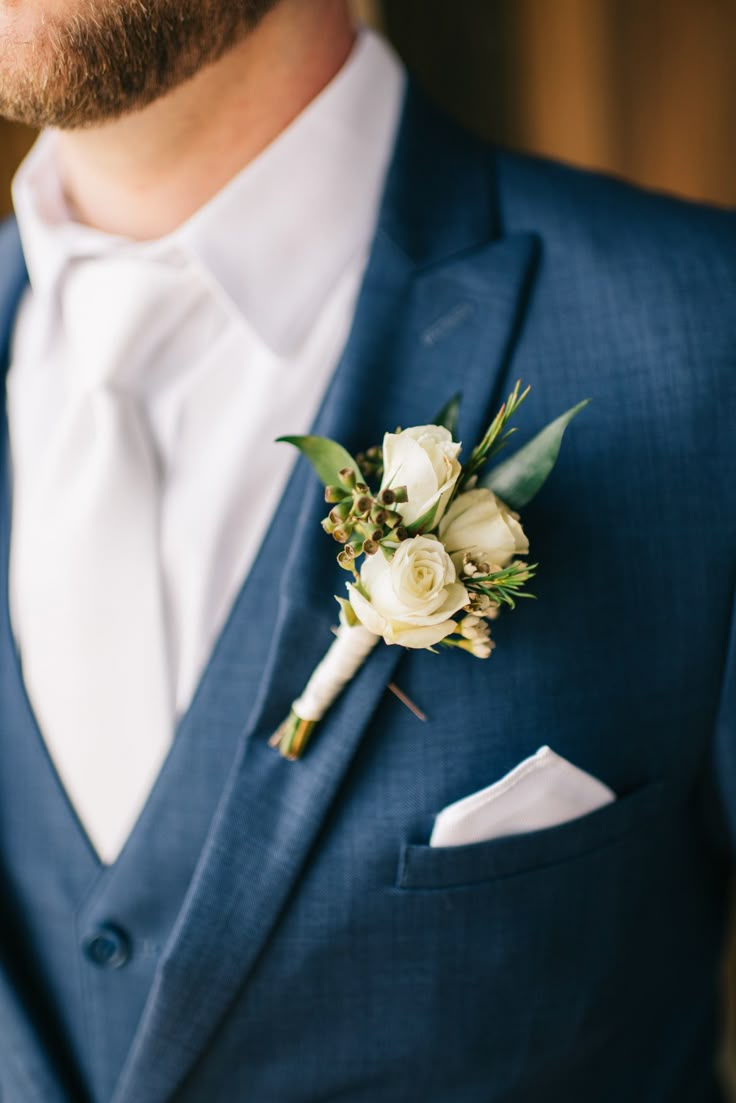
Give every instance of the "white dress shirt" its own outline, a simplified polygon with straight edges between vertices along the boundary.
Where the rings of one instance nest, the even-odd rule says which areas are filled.
[[[33,480],[51,427],[74,391],[77,366],[109,339],[94,313],[65,312],[64,276],[76,266],[96,265],[99,272],[125,258],[169,269],[172,292],[163,320],[159,315],[155,329],[114,335],[125,347],[125,378],[147,417],[163,475],[160,554],[172,651],[170,662],[177,716],[186,710],[233,601],[254,560],[296,458],[292,448],[273,442],[280,434],[306,433],[325,393],[348,334],[372,236],[403,97],[404,73],[389,47],[375,34],[364,29],[342,70],[277,139],[190,219],[166,237],[142,243],[105,234],[75,222],[65,201],[55,163],[55,134],[49,131],[40,138],[15,177],[13,198],[30,279],[15,327],[7,391],[15,511]],[[13,587],[11,531],[10,613],[22,661],[23,640]]]

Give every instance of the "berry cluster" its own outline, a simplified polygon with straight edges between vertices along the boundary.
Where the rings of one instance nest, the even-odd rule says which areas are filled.
[[[322,528],[343,546],[337,558],[341,567],[354,572],[354,560],[361,554],[374,555],[384,541],[390,541],[392,547],[409,537],[400,512],[392,507],[407,501],[407,490],[406,486],[381,489],[375,497],[366,483],[362,482],[353,468],[343,468],[338,472],[339,484],[326,486],[325,491],[325,501],[333,506],[329,514],[322,522]]]

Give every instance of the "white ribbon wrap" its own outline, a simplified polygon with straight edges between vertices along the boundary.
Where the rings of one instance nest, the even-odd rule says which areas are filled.
[[[311,676],[302,694],[292,705],[293,712],[302,720],[315,722],[321,719],[345,686],[356,674],[381,637],[369,631],[360,624],[350,627],[343,621],[340,625],[335,640]]]

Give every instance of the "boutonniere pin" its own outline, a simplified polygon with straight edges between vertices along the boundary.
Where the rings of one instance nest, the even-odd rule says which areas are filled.
[[[321,526],[341,546],[336,560],[351,576],[345,597],[337,597],[340,613],[337,636],[271,741],[287,759],[300,758],[320,720],[378,643],[435,651],[454,647],[482,660],[490,657],[494,645],[489,625],[504,606],[513,609],[517,599],[534,596],[525,589],[538,565],[525,561],[530,549],[518,512],[535,496],[554,467],[567,424],[588,402],[581,402],[550,423],[524,447],[500,464],[487,468],[515,431],[509,423],[529,392],[519,381],[464,464],[460,462],[461,444],[454,440],[460,398],[452,398],[432,424],[385,433],[383,443],[354,458],[339,444],[326,438],[305,435],[279,438],[296,446],[314,467],[325,486],[325,500],[331,507]]]

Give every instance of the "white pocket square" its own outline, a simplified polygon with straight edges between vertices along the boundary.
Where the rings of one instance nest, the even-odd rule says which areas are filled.
[[[535,754],[524,760],[503,777],[491,785],[445,807],[436,817],[429,845],[435,847],[448,847],[486,841],[508,835],[533,831],[558,825],[591,812],[616,799],[615,793],[605,784],[558,755],[547,746],[543,746]]]

